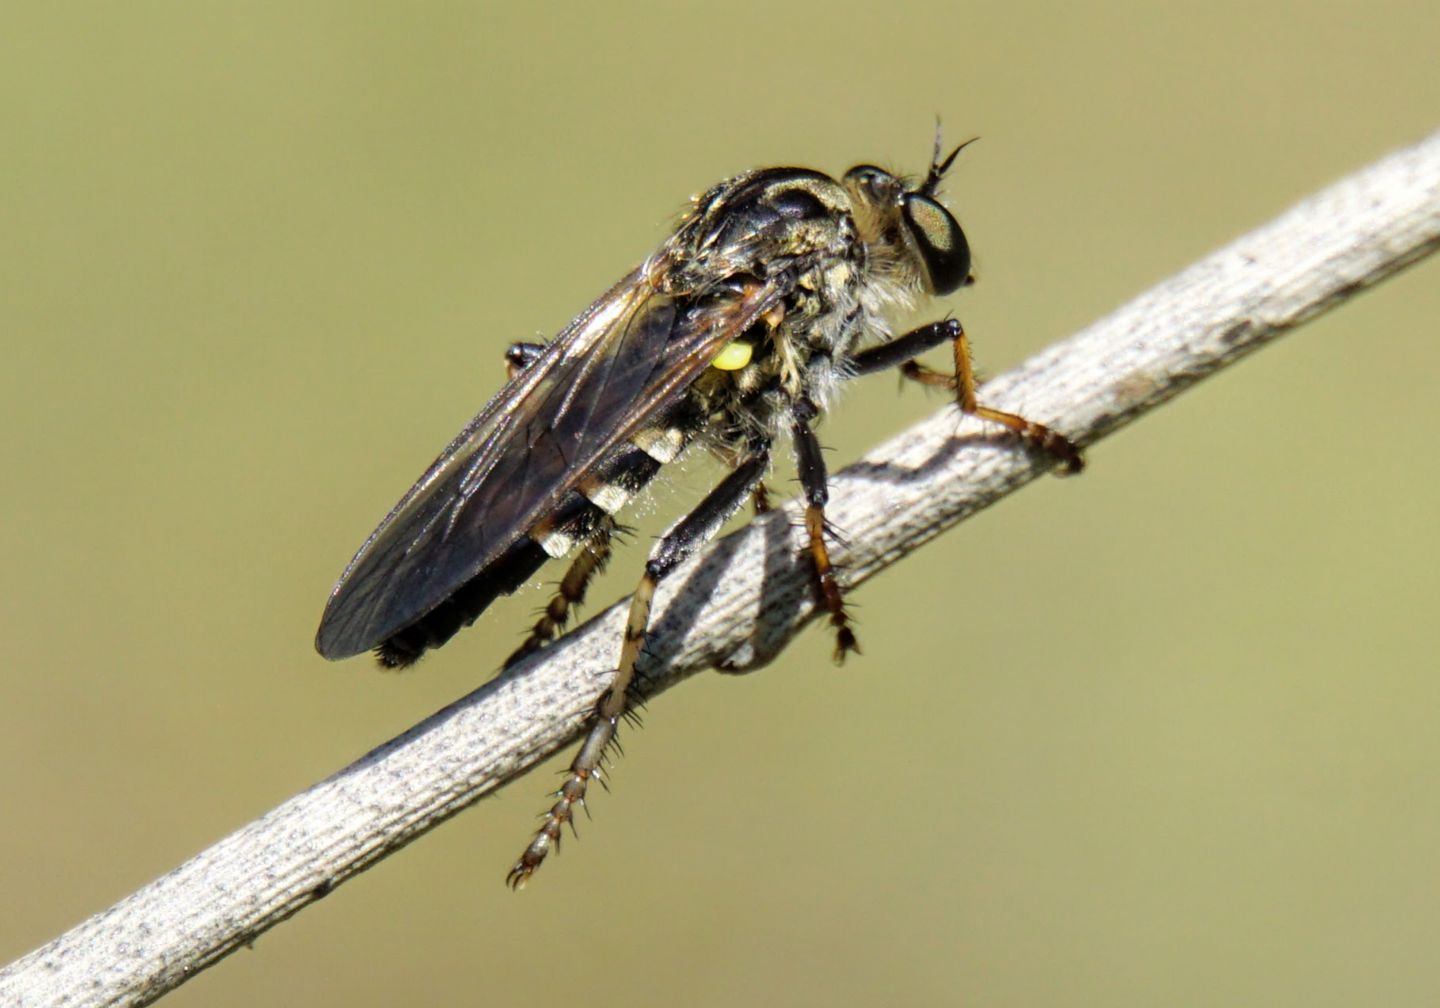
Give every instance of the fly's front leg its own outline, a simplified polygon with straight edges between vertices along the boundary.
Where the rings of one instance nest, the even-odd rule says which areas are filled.
[[[597,525],[590,539],[585,544],[559,583],[556,592],[544,609],[524,642],[506,660],[502,668],[508,668],[548,644],[567,623],[572,610],[583,603],[587,589],[594,576],[603,571],[612,553],[612,538],[617,530],[615,520],[607,514]]]
[[[597,701],[591,725],[540,829],[506,878],[511,887],[518,888],[536,871],[552,848],[558,848],[565,823],[573,829],[575,805],[584,806],[588,782],[602,777],[602,763],[617,734],[619,720],[626,712],[649,619],[655,588],[668,573],[710,539],[750,496],[770,464],[769,444],[754,445],[750,456],[730,473],[705,499],[658,542],[647,563],[644,575],[631,600],[615,680]]]
[[[850,361],[851,369],[855,375],[869,374],[914,363],[913,358],[945,342],[953,340],[952,326],[958,328],[959,323],[946,320],[925,325],[879,345],[854,355]]]
[[[808,423],[819,413],[813,403],[806,400],[796,405],[791,421],[799,477],[806,500],[805,522],[813,568],[822,601],[829,614],[829,623],[837,635],[833,659],[842,664],[848,652],[860,653],[860,649],[845,608],[842,593],[825,539],[827,532],[834,533],[828,528],[823,509],[828,500],[828,478],[820,444]]]
[[[955,392],[959,409],[964,413],[1003,425],[1031,444],[1052,455],[1062,463],[1066,474],[1078,473],[1084,466],[1083,458],[1071,442],[1057,431],[1019,415],[978,404],[976,393],[976,381],[971,360],[968,338],[958,320],[948,319],[920,327],[890,342],[863,352],[852,358],[856,374],[869,373],[898,365],[904,377],[928,385],[943,387]],[[947,341],[952,343],[954,359],[954,376],[946,375],[926,367],[913,359],[916,355]]]

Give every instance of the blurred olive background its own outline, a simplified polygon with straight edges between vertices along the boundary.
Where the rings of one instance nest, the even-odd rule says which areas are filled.
[[[961,159],[946,191],[975,245],[980,284],[932,312],[959,311],[991,374],[1058,339],[1319,187],[1440,126],[1440,25],[1432,2],[1303,4],[709,4],[703,5],[11,4],[3,18],[0,297],[5,484],[0,564],[4,704],[0,709],[0,961],[11,960],[146,882],[489,677],[544,596],[538,588],[504,603],[411,675],[321,661],[310,643],[327,591],[355,548],[426,463],[501,382],[507,342],[550,335],[654,246],[689,193],[753,164],[925,166],[937,113],[951,138],[984,137]],[[1058,1005],[1433,1003],[1440,994],[1440,765],[1435,431],[1440,264],[1427,263],[1357,299],[1092,450],[1084,478],[1044,481],[947,536],[857,593],[864,658],[834,669],[825,634],[813,629],[772,667],[744,679],[705,675],[654,702],[584,835],[517,897],[501,885],[553,778],[533,774],[370,871],[178,991],[167,1004]],[[883,376],[854,387],[822,431],[837,465],[943,403]],[[713,466],[690,464],[644,519],[652,532],[715,478]],[[629,591],[648,539],[624,552],[587,613]]]

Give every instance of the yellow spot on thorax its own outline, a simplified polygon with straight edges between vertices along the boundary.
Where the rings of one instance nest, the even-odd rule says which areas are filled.
[[[711,366],[721,370],[731,371],[743,369],[750,361],[753,353],[753,348],[750,344],[739,341],[733,341],[724,347],[712,361]]]

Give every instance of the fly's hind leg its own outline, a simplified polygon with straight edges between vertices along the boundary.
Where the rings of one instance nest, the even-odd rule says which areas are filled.
[[[557,586],[556,591],[522,644],[507,658],[502,667],[506,669],[548,644],[568,622],[571,612],[583,602],[591,580],[604,569],[613,551],[612,540],[617,532],[617,526],[613,518],[606,514],[597,524],[595,529]]]
[[[632,598],[614,682],[597,700],[590,727],[539,830],[509,873],[507,881],[514,888],[520,888],[538,868],[552,848],[558,848],[564,826],[569,823],[573,831],[575,806],[583,807],[589,781],[601,778],[605,755],[615,741],[619,722],[628,709],[638,661],[649,622],[652,601],[657,584],[672,570],[710,539],[751,495],[770,464],[770,446],[762,443],[752,446],[751,453],[701,503],[658,542],[646,564],[645,573]]]
[[[920,327],[889,342],[855,355],[852,362],[856,374],[865,374],[898,366],[903,376],[923,384],[946,388],[955,392],[959,409],[964,413],[1002,425],[1018,434],[1023,440],[1060,460],[1065,474],[1077,473],[1083,469],[1083,458],[1073,444],[1059,432],[1019,415],[978,404],[976,393],[976,383],[967,336],[958,320],[948,319]],[[912,358],[946,341],[953,345],[954,376],[933,371]]]
[[[806,399],[796,406],[791,419],[798,473],[806,501],[805,523],[813,568],[822,603],[829,614],[829,622],[837,637],[833,657],[839,665],[850,652],[861,653],[844,604],[843,596],[829,552],[826,536],[834,537],[834,530],[829,527],[823,509],[828,500],[828,478],[820,444],[809,424],[818,414],[818,409]]]

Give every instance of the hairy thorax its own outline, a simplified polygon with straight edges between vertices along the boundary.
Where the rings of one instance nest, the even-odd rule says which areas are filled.
[[[694,435],[723,458],[734,459],[776,439],[795,409],[823,411],[848,373],[848,357],[861,347],[889,339],[891,315],[912,305],[920,292],[917,276],[877,230],[873,214],[857,213],[849,194],[836,181],[816,173],[763,171],[732,179],[698,198],[666,250],[677,260],[671,278],[693,310],[724,310],[728,301],[742,299],[754,285],[773,283],[777,275],[790,273],[789,294],[727,347],[726,359],[744,359],[742,366],[716,364],[701,375],[671,412],[672,422],[687,444]]]

